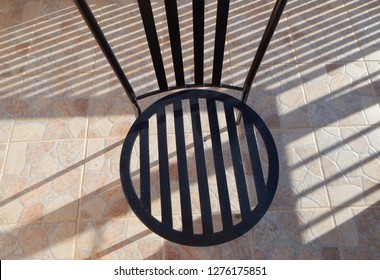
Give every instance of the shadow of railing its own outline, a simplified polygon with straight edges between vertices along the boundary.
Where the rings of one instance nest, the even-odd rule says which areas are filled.
[[[21,23],[1,29],[0,70],[0,122],[26,122],[35,119],[63,119],[71,117],[98,117],[114,115],[127,115],[133,120],[133,112],[126,99],[122,106],[104,105],[109,94],[123,96],[122,89],[109,74],[110,69],[73,4],[33,19],[25,23]],[[290,109],[284,114],[277,111],[279,107],[277,99],[283,92],[292,90],[354,62],[366,66],[362,58],[371,55],[378,43],[379,33],[376,1],[353,1],[344,5],[339,0],[316,4],[315,8],[319,13],[307,9],[309,4],[301,1],[291,1],[272,43],[263,66],[273,67],[274,77],[258,77],[248,104],[260,113],[260,96],[269,93],[265,108],[271,107],[280,121],[270,128],[275,131],[282,128],[281,119],[295,119],[306,111],[311,118],[312,127],[316,129],[331,125],[373,108],[378,109],[378,89],[370,82],[379,79],[380,71],[373,71],[369,77],[365,67],[362,75],[317,98],[306,95],[307,102]],[[257,254],[251,251],[243,257],[268,258],[296,257],[337,258],[379,258],[374,248],[378,248],[377,227],[379,202],[372,203],[367,209],[312,240],[303,237],[305,231],[312,235],[311,227],[337,217],[360,199],[378,193],[380,186],[377,182],[372,184],[368,190],[363,190],[360,196],[351,198],[342,205],[325,208],[325,212],[305,223],[296,211],[311,211],[315,209],[282,209],[291,216],[293,220],[287,219],[274,207],[270,212],[246,240],[251,240]],[[101,24],[132,84],[141,92],[156,89],[155,78],[148,52],[141,49],[145,46],[143,29],[136,14],[138,9],[136,3],[121,7],[113,3],[104,2],[102,7],[93,6]],[[254,52],[247,42],[257,42],[257,37],[251,31],[261,30],[269,11],[267,0],[253,1],[236,1],[231,8],[232,15],[241,15],[248,20],[254,21],[252,26],[233,24],[229,34],[226,55],[229,59],[223,79],[241,85],[245,71],[234,72],[234,68],[250,64]],[[334,144],[293,165],[282,158],[283,167],[291,172],[313,161],[320,161],[323,156],[379,128],[379,119],[372,114],[373,121],[364,116],[364,122],[352,124],[371,126],[347,138],[341,143]],[[295,204],[297,200],[308,195],[372,161],[378,161],[379,151],[335,174],[311,185],[305,190],[294,193],[291,179],[284,178],[282,187],[293,193],[290,202]],[[1,208],[36,190],[43,185],[77,168],[119,146],[122,142],[118,142],[29,187],[0,201]],[[207,253],[199,255],[189,252],[212,251],[216,249],[185,248],[165,241],[161,250],[147,258],[186,258],[209,257]],[[297,250],[303,244],[309,249],[317,248],[315,255],[265,253],[265,246],[255,246],[262,239],[274,237],[280,240],[278,244]],[[18,226],[9,235],[16,236],[30,226],[80,207],[80,203],[92,195],[88,194],[36,220]],[[124,247],[143,238],[151,232],[146,230],[106,248],[96,248],[87,258],[103,258]],[[346,239],[343,229],[354,223],[357,228],[357,243],[351,247],[345,243]],[[284,147],[294,141],[313,133],[312,129],[299,129],[297,133],[287,138],[287,143],[279,143]],[[84,233],[86,229],[78,226],[69,233],[58,237],[54,242],[59,243]],[[4,125],[0,130],[1,134],[0,141],[7,142],[11,137],[12,126]],[[189,14],[182,19],[182,29],[191,33]],[[42,246],[29,247],[27,253],[33,255],[49,248]],[[159,29],[162,46],[169,43],[163,33],[166,28],[164,24]],[[156,20],[162,16],[163,8],[159,1],[155,6]],[[184,53],[188,53],[192,46],[190,36],[184,43]],[[57,134],[44,134],[31,140],[51,139]],[[179,0],[181,10],[188,13],[189,5]],[[119,184],[115,182],[101,187],[97,193]],[[207,13],[215,14],[215,4],[208,4]],[[365,17],[368,7],[372,8],[373,17]],[[209,33],[205,44],[212,45],[212,37]],[[337,235],[343,242],[343,246],[333,240]],[[323,242],[326,235],[336,236],[327,242]],[[290,76],[296,76],[294,82],[286,83]],[[164,61],[171,61],[169,54],[165,52]],[[254,17],[247,11],[257,11],[258,17]],[[186,57],[185,65],[191,64],[191,57]],[[365,28],[365,37],[356,36]],[[228,245],[220,245],[219,250],[227,250]],[[280,81],[278,86],[273,86],[273,79]],[[285,41],[293,46],[290,50],[284,43]],[[253,9],[238,6],[244,3]],[[98,224],[105,224],[108,220],[102,219]],[[15,256],[20,258],[29,256],[25,254]],[[283,217],[289,225],[280,222]],[[294,227],[290,235],[288,227]],[[289,51],[294,47],[296,54]],[[366,251],[372,243],[374,247]],[[82,125],[85,132],[85,120]],[[316,33],[316,38],[309,38]]]

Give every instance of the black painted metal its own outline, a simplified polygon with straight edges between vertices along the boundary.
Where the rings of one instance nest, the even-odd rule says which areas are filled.
[[[120,163],[120,173],[124,193],[132,209],[145,225],[156,233],[169,240],[182,244],[196,246],[207,246],[214,245],[229,241],[242,235],[252,228],[264,215],[272,202],[277,186],[279,173],[278,156],[273,139],[268,129],[260,117],[246,104],[235,98],[219,92],[208,90],[185,90],[180,93],[167,96],[154,103],[145,110],[131,127],[123,145]],[[131,158],[132,150],[141,129],[145,128],[145,123],[152,117],[162,115],[162,108],[170,108],[172,105],[178,118],[176,118],[178,135],[182,135],[182,139],[177,140],[177,155],[182,154],[182,162],[178,169],[182,171],[182,183],[179,189],[185,203],[181,205],[183,213],[187,213],[182,217],[183,225],[182,230],[175,229],[170,221],[165,221],[165,217],[161,221],[146,209],[137,194],[130,174]],[[228,192],[225,185],[225,171],[222,165],[222,150],[220,136],[215,120],[216,109],[214,105],[218,101],[224,105],[227,122],[235,128],[233,111],[236,109],[242,112],[243,120],[246,127],[256,128],[264,143],[268,154],[268,179],[264,187],[260,190],[262,194],[258,196],[258,203],[251,209],[247,194],[247,186],[242,179],[236,180],[238,190],[242,218],[240,222],[233,224],[231,218],[231,205]],[[202,233],[194,233],[193,227],[196,222],[191,209],[190,201],[188,175],[184,175],[188,170],[182,164],[187,161],[184,145],[182,107],[181,103],[187,100],[190,102],[193,127],[195,157],[198,181],[201,208]],[[201,132],[199,110],[199,103],[202,99],[206,100],[211,132],[211,139],[215,163],[215,174],[221,184],[217,187],[220,194],[219,202],[222,213],[223,230],[215,232],[213,226],[214,218],[210,210],[209,186],[206,178],[207,173],[204,158],[203,138]],[[235,130],[229,136],[231,144],[231,155],[236,154],[241,155]],[[237,172],[241,172],[242,168],[239,156],[235,157],[233,167]],[[254,133],[247,133],[247,140],[250,145],[257,145]],[[166,142],[160,144],[166,146]],[[168,197],[173,195],[169,192]]]
[[[203,230],[206,234],[210,234],[213,232],[213,228],[210,197],[207,172],[206,168],[205,155],[203,143],[202,131],[200,115],[200,110],[197,96],[190,97],[191,118],[192,124],[196,166],[198,183],[199,195],[201,211],[202,226]]]
[[[178,170],[178,177],[180,193],[181,215],[182,219],[183,231],[193,233],[193,225],[191,203],[189,176],[187,171],[188,167],[186,156],[186,152],[185,135],[183,119],[183,110],[181,100],[177,100],[173,105],[175,122],[175,133],[176,143]]]
[[[120,82],[124,89],[131,102],[135,107],[139,115],[141,110],[137,102],[136,96],[127,78],[111,48],[101,29],[94,16],[90,8],[85,0],[76,0],[74,1],[86,22],[89,28],[99,45]]]
[[[162,222],[169,226],[172,226],[172,211],[171,202],[170,185],[169,164],[167,143],[166,118],[165,107],[157,107],[157,124],[158,142],[159,164],[160,186],[161,204],[161,208]]]
[[[179,21],[179,12],[176,0],[165,0],[165,6],[176,85],[169,88],[150,0],[137,0],[159,88],[150,92],[143,92],[136,95],[94,16],[85,0],[74,0],[83,17],[112,67],[139,116],[130,129],[123,145],[120,163],[120,174],[124,193],[131,207],[144,224],[158,234],[174,242],[197,246],[209,246],[229,241],[242,235],[252,228],[262,217],[268,209],[273,199],[277,187],[279,172],[279,165],[277,152],[272,136],[261,118],[245,103],[256,75],[287,1],[277,0],[244,83],[243,87],[222,84],[223,64],[230,0],[218,0],[212,75],[212,83],[204,83],[205,0],[188,0],[192,3],[194,71],[194,84],[186,84],[185,80]],[[208,179],[209,172],[205,157],[204,138],[200,113],[200,100],[205,100],[210,132],[207,139],[211,139],[215,173],[222,225],[222,230],[215,231],[215,220],[211,207],[210,187]],[[203,233],[195,233],[195,216],[192,208],[191,183],[189,171],[190,166],[186,155],[188,146],[185,140],[184,115],[183,101],[190,103],[191,126],[195,153],[194,158],[200,206],[200,219]],[[175,224],[171,180],[171,167],[169,163],[167,127],[168,119],[165,113],[173,107],[176,151],[178,170],[178,184],[182,229],[174,229]],[[151,177],[151,166],[149,154],[151,139],[149,131],[149,120],[153,117],[157,118],[157,135],[159,175],[159,197],[161,208],[161,220],[156,219],[152,207],[155,198],[152,194]],[[239,222],[234,221],[229,185],[225,172],[224,149],[220,133],[227,131],[228,143],[235,179],[241,218]],[[236,124],[240,123],[240,119],[244,120],[242,128],[245,133],[258,202],[256,206],[250,199],[242,161],[241,150]],[[132,150],[138,138],[140,148],[140,186],[134,186],[130,172]],[[256,138],[259,134],[264,142],[268,160],[268,173],[265,181],[259,150]],[[142,113],[137,101],[161,93],[168,93],[175,91],[150,106]],[[242,100],[212,90],[193,89],[197,87],[212,87],[236,90],[242,93]],[[216,103],[221,103],[227,124],[226,128],[220,128]],[[236,119],[235,111],[240,112]]]
[[[204,80],[204,15],[205,11],[204,4],[204,0],[193,0],[193,26],[194,60],[194,77],[196,85],[202,85]]]
[[[138,0],[139,7],[144,27],[149,47],[154,67],[156,75],[160,90],[167,90],[168,86],[164,67],[161,53],[158,38],[155,22],[154,20],[152,8],[150,0]]]
[[[140,192],[141,202],[143,206],[149,214],[151,211],[151,199],[150,176],[150,171],[149,148],[149,122],[147,121],[141,125],[140,134]]]
[[[242,101],[245,102],[247,101],[248,95],[257,72],[263,59],[272,37],[280,19],[287,2],[286,0],[277,0],[265,30],[254,58],[243,86]]]
[[[215,174],[217,182],[219,201],[221,208],[221,212],[223,228],[229,230],[233,227],[231,206],[225,170],[224,160],[222,148],[222,143],[220,134],[220,130],[218,122],[216,104],[214,99],[208,99],[207,101],[208,115],[212,144],[214,164],[216,170]]]
[[[213,67],[213,71],[212,84],[216,86],[220,86],[221,82],[223,63],[226,35],[228,18],[229,6],[230,0],[218,0],[217,11],[217,18],[215,36],[214,54]]]
[[[171,48],[172,52],[174,69],[175,70],[176,84],[179,87],[185,85],[184,72],[181,43],[180,34],[179,22],[178,15],[177,0],[165,0],[165,5],[167,18],[168,26],[170,37]]]

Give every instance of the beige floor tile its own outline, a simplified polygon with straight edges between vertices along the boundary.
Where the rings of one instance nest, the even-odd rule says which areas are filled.
[[[8,145],[6,144],[0,144],[0,181],[2,176],[4,165],[5,165],[6,157],[6,153]]]
[[[118,219],[116,220],[108,220],[88,222],[81,222],[79,225],[75,256],[76,259],[121,259],[128,260],[151,259],[163,259],[162,246],[162,239],[158,236],[152,233],[137,219]]]
[[[1,16],[0,23],[0,76],[14,74],[22,74],[25,70],[27,58],[26,58],[29,52],[32,38],[34,33],[34,26],[38,12],[39,6],[39,0],[26,1],[18,0],[5,0],[0,3]]]
[[[368,208],[360,207],[352,208],[348,207],[346,208],[339,208],[334,215],[336,222],[340,240],[340,251],[341,249],[343,259],[362,259],[366,260],[373,259],[379,259],[380,256],[379,251],[380,241],[379,243],[380,225],[380,210],[378,207],[374,208]]]
[[[329,204],[322,171],[317,155],[318,153],[312,130],[306,129],[300,129],[298,130],[292,130],[274,131],[273,134],[277,148],[280,160],[280,176],[276,194],[272,205],[272,209],[292,209],[322,207],[327,207]],[[262,157],[263,166],[267,166],[267,159]],[[266,177],[268,173],[264,173]]]
[[[10,138],[15,118],[17,114],[17,107],[18,99],[22,86],[23,80],[23,76],[19,75],[10,75],[1,77],[0,82],[0,142],[8,142]]]
[[[380,43],[379,36],[379,21],[380,17],[378,11],[378,6],[376,1],[351,1],[346,3],[347,8],[349,17],[356,35],[359,46],[364,59],[367,60],[380,60],[380,54],[379,47]]]
[[[286,7],[285,12],[286,15],[291,14],[295,14],[303,12],[327,13],[337,13],[342,12],[343,9],[344,11],[344,4],[345,0],[328,0],[321,2],[317,0],[306,1],[292,0],[288,0]]]
[[[62,73],[76,73],[79,71],[93,71],[96,48],[96,43],[82,18],[76,8],[73,1],[46,1],[42,0],[37,20],[35,24],[34,37],[31,45],[29,58],[27,63],[26,72],[30,74],[47,73],[53,73],[57,74]],[[98,0],[90,1],[90,3],[100,2]],[[97,8],[93,6],[94,10]]]
[[[349,206],[358,205],[374,205],[378,203],[380,199],[380,192],[379,187],[380,179],[378,170],[380,170],[380,163],[379,159],[380,144],[378,135],[380,131],[378,127],[360,127],[355,128],[324,128],[317,131],[316,134],[317,141],[320,151],[323,171],[332,206],[340,206],[345,205]]]
[[[227,31],[227,44],[226,48],[229,54],[232,65],[243,65],[247,66],[251,64],[265,29],[269,17],[274,6],[274,1],[264,1],[256,2],[243,0],[245,1],[241,1],[231,2],[230,13]],[[287,23],[285,15],[283,16],[273,37],[263,61],[264,64],[295,63],[295,57]]]
[[[340,125],[345,126],[375,124],[380,122],[379,106],[377,106],[376,91],[368,78],[368,74],[364,63],[359,62],[344,64],[319,64],[312,67],[305,65],[300,66],[305,89],[306,98],[309,103],[310,117],[313,125],[318,127],[330,125],[336,126]]]
[[[120,181],[119,164],[122,143],[136,117],[130,102],[72,0],[1,0],[0,5],[0,237],[0,259],[314,259],[379,259],[379,159],[380,144],[378,140],[380,118],[379,53],[377,0],[289,1],[254,83],[248,103],[265,121],[274,137],[280,158],[280,179],[276,195],[270,210],[251,232],[229,243],[205,248],[182,246],[163,239],[149,230],[137,219],[127,203]],[[135,0],[88,0],[137,95],[157,89],[156,77]],[[223,68],[222,83],[242,86],[274,1],[270,0],[252,1],[232,1]],[[175,227],[181,229],[180,195],[173,114],[168,114],[167,121],[171,197]],[[194,82],[193,56],[192,4],[188,1],[178,0],[186,82]],[[211,205],[215,232],[222,229],[213,155],[209,136],[208,115],[201,115],[207,171],[209,177]],[[196,219],[201,215],[189,104],[184,103],[184,118],[191,197],[192,211]],[[150,120],[149,162],[151,166],[152,206],[154,216],[161,220],[159,160],[157,142],[157,119]],[[170,49],[162,49],[170,46],[163,0],[154,0],[152,4],[169,85],[176,85]],[[205,0],[205,82],[211,82],[216,3]],[[223,158],[233,212],[240,210],[227,134],[222,132]],[[138,189],[140,162],[138,140],[132,152],[131,169],[134,183]],[[254,185],[247,147],[240,141],[243,165],[247,183]],[[261,142],[260,149],[265,179],[268,159]],[[143,109],[162,96],[156,96],[141,101]],[[224,127],[223,111],[218,106],[220,127]],[[199,219],[195,221],[195,233],[203,232]],[[253,204],[257,203],[256,193],[252,192],[249,197]],[[234,214],[234,223],[240,222],[239,217]]]
[[[82,171],[82,161],[84,150],[84,145],[83,141],[58,141],[50,142],[14,143],[10,145],[2,179],[0,183],[1,197],[1,224],[39,222],[51,222],[76,221],[78,210],[79,187],[80,187]]]
[[[355,34],[345,8],[341,5],[331,9],[303,9],[299,6],[294,11],[289,13],[288,22],[293,43],[298,63],[315,62],[321,63],[330,62],[336,62],[355,61],[362,60],[362,55],[358,46]],[[323,5],[321,2],[319,5]]]
[[[366,62],[367,70],[368,68],[369,77],[373,86],[375,90],[375,95],[376,95],[378,99],[378,103],[380,103],[380,61],[368,61],[370,62]]]
[[[260,259],[341,259],[338,247],[338,233],[335,226],[333,217],[329,210],[302,210],[298,209],[293,211],[271,211],[265,216],[253,230],[254,254],[255,258]]]
[[[130,210],[122,190],[119,172],[119,166],[120,154],[123,141],[119,139],[90,139],[87,143],[86,161],[84,173],[82,194],[80,206],[80,219],[87,219],[114,218],[129,216],[133,215],[131,210]]]
[[[98,72],[94,74],[93,81],[93,91],[90,102],[89,111],[89,120],[88,137],[106,137],[110,136],[115,137],[125,137],[131,125],[136,118],[132,105],[114,74]]]
[[[297,66],[279,64],[275,66],[262,65],[258,73],[246,103],[250,106],[259,114],[270,129],[283,128],[307,128],[311,126],[308,114],[306,102],[302,86],[301,77]],[[232,71],[233,80],[235,85],[242,86],[248,71],[240,67],[232,67]]]
[[[64,75],[50,76],[46,75],[42,76],[25,76],[23,84],[19,96],[13,96],[11,102],[17,103],[17,114],[15,114],[15,123],[12,135],[12,141],[19,141],[82,138],[86,135],[88,106],[92,86],[91,79],[91,75],[84,74],[82,75],[72,75],[68,76]]]
[[[166,260],[185,260],[189,259],[200,260],[204,259],[205,260],[230,259],[232,260],[241,259],[252,259],[252,241],[251,236],[249,232],[244,235],[234,240],[224,244],[205,247],[201,247],[187,246],[178,244],[165,240],[164,241],[163,249],[164,251],[164,256]],[[199,219],[195,220],[194,229],[195,233],[201,233],[201,225],[200,216]],[[215,215],[213,218],[215,219]]]
[[[73,258],[74,249],[75,233],[76,223],[59,223],[55,224],[32,224],[18,225],[0,226],[0,237],[2,241],[0,247],[0,259],[24,259],[28,260],[35,259],[40,260],[44,259],[46,260],[53,259],[62,260],[66,259],[68,260]]]

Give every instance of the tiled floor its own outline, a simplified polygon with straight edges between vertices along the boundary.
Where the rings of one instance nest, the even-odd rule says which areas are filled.
[[[71,0],[1,0],[0,5],[0,259],[380,259],[380,8],[377,0],[346,0],[312,1],[290,0],[247,102],[265,119],[275,139],[280,156],[280,181],[275,199],[268,213],[253,230],[233,242],[206,248],[180,246],[162,239],[147,229],[133,214],[123,196],[119,179],[119,159],[122,142],[135,117],[127,98]],[[137,12],[138,7],[134,0],[90,0],[89,2],[137,93],[156,88],[154,76]],[[273,2],[269,0],[233,0],[231,6],[223,78],[226,83],[241,85]],[[192,36],[190,15],[191,1],[179,0],[187,80],[192,81]],[[161,44],[169,47],[162,0],[152,0]],[[210,75],[213,41],[213,21],[207,21],[205,74]],[[206,13],[209,18],[215,17],[215,3],[206,0]],[[170,52],[163,51],[164,60],[170,63]],[[152,161],[157,156],[153,147],[150,152]],[[200,212],[194,202],[194,213]],[[169,81],[173,83],[174,75],[170,74]]]

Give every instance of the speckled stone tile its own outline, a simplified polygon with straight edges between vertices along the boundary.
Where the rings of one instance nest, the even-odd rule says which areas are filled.
[[[307,128],[311,126],[308,114],[308,108],[306,102],[300,74],[297,66],[279,64],[274,66],[264,65],[261,66],[248,97],[247,104],[253,108],[265,122],[270,129],[285,128]],[[238,66],[231,69],[234,86],[242,86],[246,77],[248,69]]]
[[[328,191],[332,206],[375,205],[380,199],[380,191],[379,187],[380,181],[379,173],[380,167],[379,155],[380,147],[379,137],[380,129],[377,127],[350,127],[346,128],[322,128],[316,131],[316,136],[321,156],[322,166]]]
[[[91,75],[83,74],[78,76],[70,75],[61,75],[51,76],[47,75],[41,76],[26,76],[20,91],[20,95],[17,99],[17,112],[11,140],[16,141],[42,140],[59,139],[69,139],[82,138],[86,135],[88,104],[92,88]]]
[[[10,138],[14,122],[15,117],[17,113],[17,105],[19,97],[20,91],[23,81],[23,76],[15,75],[14,76],[10,75],[11,76],[3,76],[0,80],[0,142],[8,142]]]
[[[136,118],[132,105],[114,74],[98,72],[94,74],[93,81],[93,92],[90,99],[90,104],[88,113],[89,117],[88,137],[92,138],[107,137],[125,137],[130,127]]]
[[[304,84],[305,92],[309,107],[310,118],[313,125],[317,127],[329,126],[340,126],[365,125],[380,123],[380,115],[374,88],[369,79],[365,64],[361,62],[354,62],[345,64],[319,64],[312,67],[305,65],[300,65],[301,73]]]
[[[372,60],[380,60],[380,50],[379,52],[380,40],[378,34],[380,16],[378,10],[378,4],[375,0],[366,1],[358,0],[353,1],[346,1],[346,7],[348,12],[349,18],[351,22],[356,35],[359,46],[364,59],[369,61]]]
[[[312,0],[305,2],[306,1],[292,0],[288,0],[287,3],[285,11],[284,11],[286,15],[291,14],[308,11],[314,11],[317,13],[334,13],[341,12],[342,9],[344,9],[344,1],[347,1],[345,0],[326,0],[322,2],[318,0]]]
[[[10,144],[6,164],[5,162],[4,172],[0,183],[1,209],[0,224],[20,223],[76,221],[78,210],[79,189],[81,181],[82,165],[81,161],[84,153],[84,141],[75,141],[34,142],[28,143],[20,142]]]
[[[82,194],[80,206],[80,219],[87,219],[114,218],[129,216],[132,215],[132,211],[130,210],[122,190],[119,172],[119,162],[121,149],[123,141],[119,139],[90,139],[87,143],[86,160],[84,173]]]
[[[164,241],[163,249],[165,253],[164,258],[167,260],[188,260],[186,259],[203,260],[230,259],[232,260],[241,259],[252,259],[252,248],[253,244],[251,239],[250,232],[249,232],[244,235],[232,241],[223,244],[205,247],[201,247],[187,246],[178,244],[165,240]],[[199,216],[195,221],[194,226],[194,233],[201,233],[201,220]],[[176,224],[177,220],[173,223]],[[215,219],[215,216],[212,217]]]
[[[329,203],[326,190],[322,171],[318,157],[318,152],[312,130],[308,129],[300,129],[296,130],[292,130],[274,131],[272,132],[278,151],[280,162],[280,176],[276,194],[271,209],[299,209],[319,207],[328,207]],[[268,158],[262,157],[263,166],[266,167]],[[263,173],[267,177],[267,170]]]
[[[162,245],[162,239],[158,236],[154,234],[149,230],[137,219],[119,219],[115,220],[108,220],[88,222],[81,222],[79,226],[75,254],[75,259],[121,259],[128,260],[151,259],[158,260],[163,258]]]
[[[380,237],[379,239],[380,231],[380,208],[349,207],[345,208],[339,208],[334,215],[340,239],[340,249],[343,259],[361,259],[366,260],[373,259],[380,260]]]
[[[254,254],[256,259],[286,259],[290,260],[301,259],[342,259],[339,250],[338,233],[335,226],[333,217],[329,210],[302,210],[298,209],[293,211],[269,211],[253,230]]]
[[[20,0],[5,0],[0,2],[0,9],[1,13],[0,20],[0,78],[4,75],[9,75],[22,74],[25,70],[27,58],[26,58],[29,53],[31,42],[34,32],[34,26],[38,12],[39,6],[39,0],[26,1]]]
[[[297,60],[298,63],[315,62],[319,63],[332,62],[342,62],[362,60],[362,56],[357,42],[356,37],[346,10],[343,5],[337,4],[329,8],[329,3],[314,3],[317,1],[311,1],[306,4],[300,4],[288,13],[288,22]],[[318,4],[323,7],[318,8]],[[308,5],[308,9],[303,7]]]
[[[56,224],[33,224],[0,226],[0,238],[2,241],[0,245],[0,259],[12,259],[17,260],[22,259],[29,260],[33,259],[40,260],[50,260],[54,259],[59,260],[68,260],[73,258],[74,249],[75,233],[76,223],[58,223]]]
[[[48,1],[42,0],[40,7],[37,21],[35,24],[34,37],[31,44],[26,71],[29,74],[49,73],[62,74],[93,71],[96,51],[96,43],[84,21],[80,15],[73,1],[68,0],[60,1]],[[99,7],[99,0],[89,1],[95,12]]]
[[[367,60],[366,64],[371,82],[372,86],[374,87],[376,96],[377,96],[378,102],[380,105],[380,61],[372,61],[368,62]]]
[[[158,89],[155,73],[142,21],[139,15],[139,9],[137,1],[129,0],[125,1],[119,0],[107,0],[102,2],[102,7],[100,13],[100,17],[97,17],[101,27],[129,81],[134,89],[137,95],[150,91]],[[95,71],[108,72],[113,72],[104,55],[97,47],[95,67]],[[156,1],[151,1],[152,5],[159,39],[161,36],[161,20],[164,7]]]
[[[265,29],[272,10],[274,6],[274,1],[250,1],[244,0],[231,2],[227,32],[227,43],[226,48],[233,66],[238,65],[250,65],[252,61],[261,39]],[[295,63],[295,56],[287,22],[286,17],[283,15],[270,43],[263,61],[264,64]]]
[[[3,170],[3,168],[5,163],[6,157],[6,153],[8,145],[6,144],[0,144],[0,181],[2,176]]]

